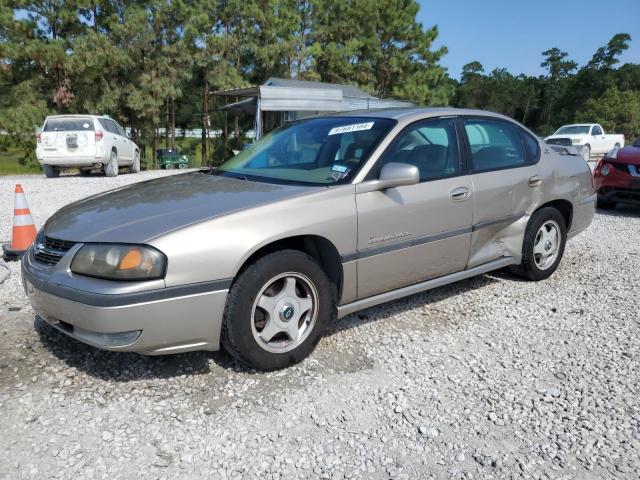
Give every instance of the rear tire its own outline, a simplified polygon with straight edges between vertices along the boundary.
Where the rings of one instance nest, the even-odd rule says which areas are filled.
[[[608,210],[612,210],[616,208],[617,204],[616,202],[612,201],[608,201],[598,197],[597,202],[597,208],[599,209]]]
[[[564,218],[559,211],[551,207],[545,207],[535,212],[532,216],[527,225],[525,232],[522,251],[522,260],[520,265],[511,267],[511,271],[515,274],[532,281],[538,281],[548,278],[555,272],[562,258],[566,242],[566,227]]]
[[[55,178],[59,177],[60,173],[60,172],[59,168],[49,165],[43,165],[44,175],[45,173],[46,178]]]
[[[113,152],[112,150],[110,159],[108,163],[104,167],[104,172],[107,177],[114,177],[118,175],[119,170],[117,154],[114,150]]]
[[[336,316],[335,289],[318,263],[307,254],[296,250],[284,250],[269,254],[259,259],[238,275],[230,290],[225,309],[221,339],[223,347],[238,360],[255,368],[266,371],[281,369],[301,361],[310,355],[318,343],[327,326]]]
[[[140,158],[139,153],[137,150],[134,155],[134,158],[133,162],[129,168],[129,172],[132,173],[139,173],[140,171]]]

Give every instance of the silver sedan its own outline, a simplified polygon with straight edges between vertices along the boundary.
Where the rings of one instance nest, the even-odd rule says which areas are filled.
[[[594,215],[596,198],[588,165],[580,157],[556,153],[523,126],[504,116],[480,111],[448,109],[405,109],[355,112],[310,118],[280,128],[217,168],[162,178],[108,192],[64,207],[49,219],[22,261],[24,287],[36,312],[46,321],[69,336],[99,348],[156,355],[196,350],[216,350],[223,346],[238,359],[262,370],[279,369],[309,356],[331,320],[368,307],[504,267],[529,280],[543,280],[556,271],[568,239],[588,227]]]

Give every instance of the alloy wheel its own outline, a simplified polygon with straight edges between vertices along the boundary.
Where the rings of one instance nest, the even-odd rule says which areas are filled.
[[[259,292],[253,305],[252,312],[251,326],[254,339],[260,347],[269,352],[276,353],[284,353],[293,350],[305,341],[314,327],[317,318],[318,294],[316,289],[310,279],[300,273],[288,272],[274,277],[267,282]]]
[[[548,220],[541,226],[536,235],[534,243],[533,256],[537,267],[542,270],[550,268],[554,263],[558,255],[560,248],[560,226],[553,220]]]

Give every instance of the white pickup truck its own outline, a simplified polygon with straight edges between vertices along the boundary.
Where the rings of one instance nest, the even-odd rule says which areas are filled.
[[[544,139],[547,143],[553,145],[572,146],[578,150],[585,160],[589,160],[592,155],[601,155],[615,148],[620,148],[624,146],[625,139],[623,134],[605,134],[604,129],[598,124],[573,124],[560,127],[554,134]]]

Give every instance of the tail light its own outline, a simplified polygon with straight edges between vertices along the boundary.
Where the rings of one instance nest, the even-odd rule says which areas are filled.
[[[99,130],[95,131],[95,141],[97,142],[101,140],[102,140],[104,133],[103,135],[103,131]]]
[[[37,143],[41,143],[41,132],[38,132],[36,136],[37,138]]]

